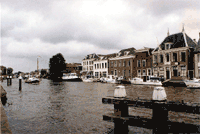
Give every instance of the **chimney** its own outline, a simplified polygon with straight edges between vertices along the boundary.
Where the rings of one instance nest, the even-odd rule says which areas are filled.
[[[199,41],[200,39],[200,31],[199,33]]]

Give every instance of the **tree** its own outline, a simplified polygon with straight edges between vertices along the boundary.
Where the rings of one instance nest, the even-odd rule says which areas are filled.
[[[9,67],[8,69],[7,67],[7,75],[12,75],[13,69]]]
[[[50,57],[49,65],[50,79],[57,79],[62,77],[63,75],[62,71],[66,69],[65,59],[64,59],[62,54],[60,53],[59,53],[55,55],[51,58]]]

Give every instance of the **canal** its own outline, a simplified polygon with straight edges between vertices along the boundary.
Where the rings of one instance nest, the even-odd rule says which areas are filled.
[[[103,114],[109,113],[113,112],[113,105],[102,104],[102,98],[108,96],[112,96],[115,88],[118,84],[98,83],[68,82],[54,82],[43,78],[39,85],[28,84],[23,82],[22,87],[22,91],[19,91],[19,79],[13,79],[12,86],[7,86],[6,80],[1,84],[7,92],[7,96],[8,100],[4,108],[8,117],[8,121],[13,134],[40,133],[106,133],[111,132],[114,128],[114,123],[105,121],[103,121]],[[168,101],[182,101],[190,105],[200,103],[200,89],[188,89],[184,87],[165,87],[166,92]],[[135,85],[127,84],[125,87],[129,98],[138,99],[151,99],[154,87],[150,86]],[[172,120],[179,121],[184,121],[186,122],[200,125],[200,116],[191,114],[181,113],[176,113],[170,112],[168,117]],[[149,109],[133,108],[129,108],[130,115],[136,115],[146,117],[151,117],[153,112]],[[130,133],[152,133],[152,130],[136,127],[129,127]]]

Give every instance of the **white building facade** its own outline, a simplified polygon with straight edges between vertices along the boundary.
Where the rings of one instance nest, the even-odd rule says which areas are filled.
[[[108,75],[108,61],[107,56],[99,56],[99,58],[94,61],[94,67],[93,65],[94,71],[94,77],[96,78],[107,77]]]

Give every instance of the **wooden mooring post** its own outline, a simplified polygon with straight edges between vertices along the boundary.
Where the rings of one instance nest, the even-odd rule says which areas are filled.
[[[114,122],[114,127],[115,125],[114,132],[115,134],[122,133],[124,134],[129,132],[128,128],[129,124],[131,126],[135,126],[144,128],[151,129],[153,134],[158,134],[179,133],[200,133],[200,126],[194,124],[169,120],[168,117],[168,113],[169,111],[178,112],[182,112],[196,114],[200,114],[200,106],[196,105],[191,106],[181,102],[163,101],[141,100],[136,100],[125,98],[120,98],[109,97],[105,98],[102,98],[102,103],[105,104],[114,104],[114,114],[112,113],[105,115],[103,115],[103,120],[108,121]],[[152,109],[152,118],[153,119],[136,116],[129,115],[128,107],[135,107]]]
[[[19,80],[19,91],[21,91],[22,87],[22,77],[20,75]]]

